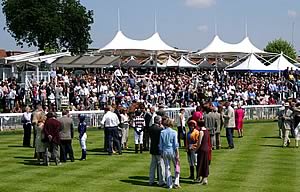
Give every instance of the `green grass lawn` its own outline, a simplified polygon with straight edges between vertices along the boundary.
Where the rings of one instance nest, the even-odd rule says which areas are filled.
[[[32,191],[53,191],[57,192],[64,191],[78,192],[111,191],[169,191],[166,189],[153,186],[148,186],[148,173],[150,161],[150,155],[146,151],[142,154],[134,154],[133,149],[133,132],[131,132],[130,138],[131,148],[120,156],[118,155],[109,156],[102,151],[103,143],[103,130],[90,130],[88,133],[88,157],[87,161],[76,161],[73,163],[69,162],[57,167],[52,163],[51,167],[38,166],[33,158],[33,148],[21,148],[22,140],[22,133],[18,132],[13,134],[0,134],[0,192]],[[244,138],[234,138],[235,146],[234,150],[224,149],[213,152],[213,157],[212,164],[210,168],[209,185],[205,186],[193,184],[190,180],[186,179],[189,175],[189,169],[185,152],[181,148],[181,184],[182,188],[175,190],[182,191],[227,191],[234,192],[239,191],[244,192],[251,191],[258,192],[262,191],[271,192],[275,192],[300,191],[300,149],[294,148],[294,143],[293,139],[290,148],[280,148],[281,140],[277,138],[277,128],[276,123],[251,123],[245,125],[245,134]],[[80,149],[78,141],[74,140],[73,145],[76,159],[80,158]],[[226,137],[222,137],[222,143],[224,147],[227,147]]]

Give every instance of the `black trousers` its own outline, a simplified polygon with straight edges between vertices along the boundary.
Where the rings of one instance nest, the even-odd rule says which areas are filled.
[[[23,140],[23,146],[30,147],[31,133],[31,124],[29,123],[25,124],[23,124],[24,133]]]
[[[146,128],[144,132],[143,139],[143,143],[144,149],[149,150],[149,130],[148,132],[149,128]]]
[[[115,146],[119,153],[121,153],[121,149],[120,145],[118,132],[117,127],[109,127],[111,128],[107,128],[108,140],[108,152],[111,154],[113,151],[113,144],[115,145],[117,146]]]
[[[185,127],[179,126],[178,127],[178,131],[177,138],[179,146],[180,148],[181,146],[181,137],[183,137],[184,145],[185,147],[186,145],[186,134]]]
[[[107,152],[108,150],[108,128],[104,128],[104,151]]]
[[[74,155],[72,147],[72,140],[61,140],[60,151],[60,158],[61,162],[66,162],[67,158],[68,153],[69,155],[69,157],[72,162],[74,159]]]

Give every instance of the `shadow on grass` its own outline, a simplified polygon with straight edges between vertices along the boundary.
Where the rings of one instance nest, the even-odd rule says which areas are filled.
[[[259,146],[267,147],[280,148],[282,148],[282,145],[261,145]]]
[[[37,160],[25,160],[22,162],[17,162],[20,164],[31,166],[42,166],[44,165],[40,165]]]
[[[144,186],[153,187],[159,187],[157,186],[150,186],[148,181],[133,180],[119,180],[122,182],[134,185]]]
[[[20,159],[35,159],[33,157],[29,157],[21,156],[17,156],[13,158]]]
[[[280,139],[280,137],[276,136],[265,136],[267,137],[263,137],[261,138],[272,139]]]
[[[15,148],[29,148],[31,147],[27,147],[20,145],[8,145],[8,147]]]

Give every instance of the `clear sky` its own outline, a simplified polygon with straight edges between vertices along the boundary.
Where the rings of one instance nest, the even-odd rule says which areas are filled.
[[[158,31],[165,42],[170,45],[182,49],[196,50],[204,48],[212,39],[215,34],[215,22],[217,27],[217,33],[225,42],[236,43],[242,40],[245,36],[246,22],[248,27],[248,35],[252,41],[257,47],[262,49],[266,46],[267,42],[280,37],[291,42],[294,38],[294,44],[299,54],[300,51],[300,0],[106,0],[81,0],[82,4],[94,11],[94,23],[91,31],[93,42],[90,47],[95,48],[101,48],[111,40],[116,33],[118,28],[118,7],[120,12],[121,29],[126,36],[135,39],[144,39],[149,37],[154,31],[154,16],[156,11],[157,19],[157,25]],[[15,42],[3,28],[5,25],[4,15],[0,12],[0,47],[9,50],[23,50],[19,47],[16,46]],[[294,22],[294,35],[292,35],[293,24]],[[27,51],[29,48],[22,48]]]

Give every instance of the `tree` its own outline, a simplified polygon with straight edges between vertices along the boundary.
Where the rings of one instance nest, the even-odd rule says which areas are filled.
[[[297,53],[293,45],[292,45],[288,42],[280,38],[281,39],[276,39],[268,43],[264,51],[268,52],[277,53],[281,53],[281,52],[291,58],[295,60],[297,57]]]
[[[92,41],[89,32],[91,28],[90,26],[93,22],[93,12],[89,10],[87,11],[85,7],[81,5],[79,0],[6,0],[2,0],[3,12],[6,18],[6,29],[16,41],[19,46],[26,44],[29,46],[36,46],[41,50],[58,50],[67,49],[75,54],[85,52]]]

